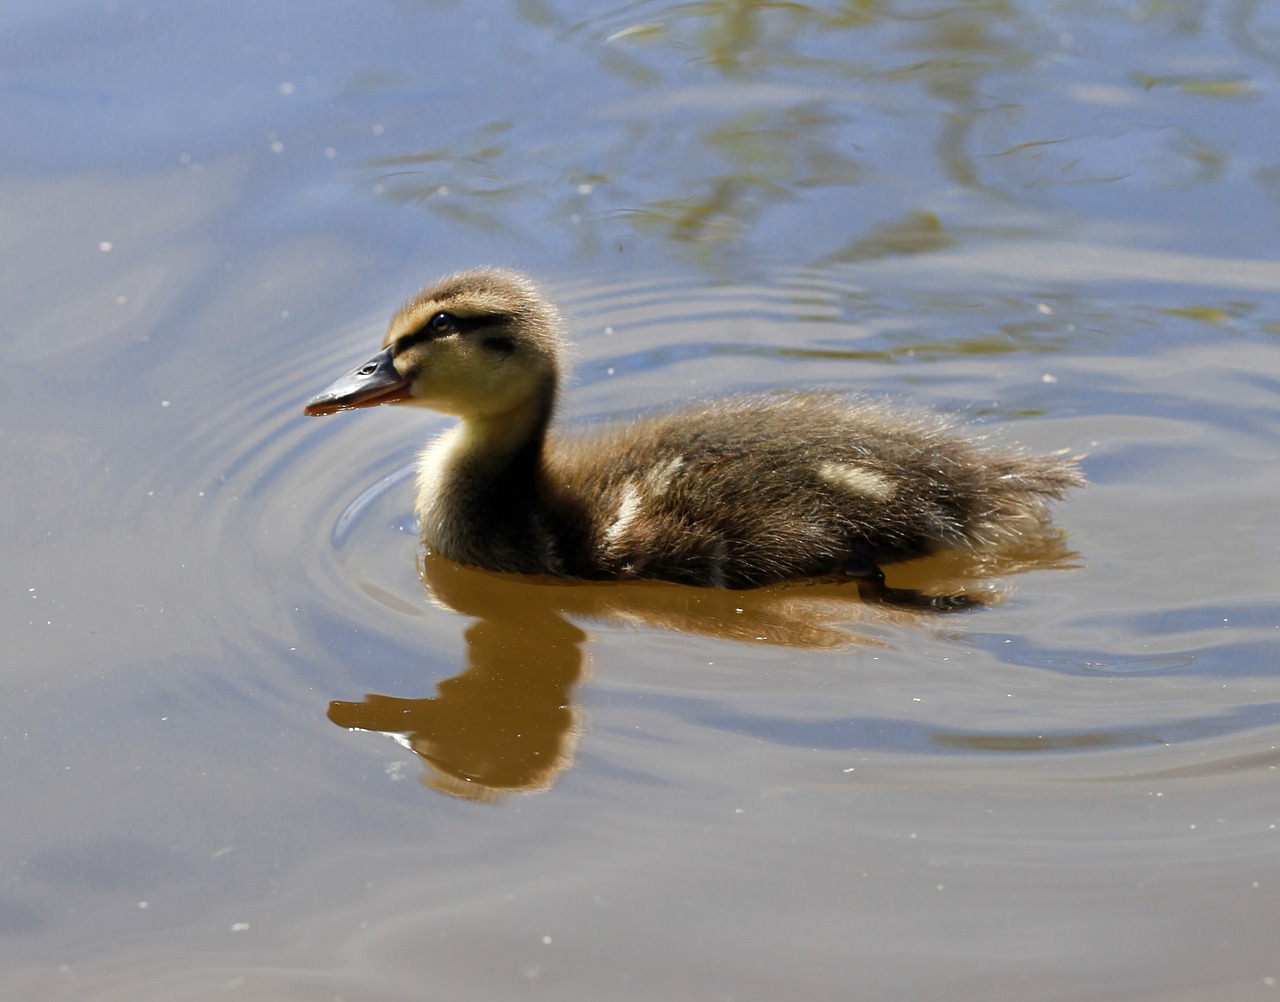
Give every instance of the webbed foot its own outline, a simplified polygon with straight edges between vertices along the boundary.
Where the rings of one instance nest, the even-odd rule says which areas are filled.
[[[896,606],[944,612],[960,611],[980,607],[986,604],[979,598],[965,594],[945,595],[931,595],[912,589],[888,587],[880,567],[865,557],[858,556],[850,559],[845,566],[844,573],[855,580],[864,601]]]

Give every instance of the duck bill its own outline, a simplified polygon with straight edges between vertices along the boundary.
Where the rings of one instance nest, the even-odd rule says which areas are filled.
[[[305,405],[304,414],[311,416],[325,415],[342,410],[360,408],[407,399],[410,395],[410,381],[398,372],[394,365],[390,349],[386,349],[356,369],[340,378]]]

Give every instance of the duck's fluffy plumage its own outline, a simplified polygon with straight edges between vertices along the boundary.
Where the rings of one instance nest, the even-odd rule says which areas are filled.
[[[923,555],[948,547],[988,548],[1009,542],[1043,524],[1047,501],[1084,482],[1073,461],[1059,455],[1033,456],[967,441],[933,418],[907,415],[881,405],[833,394],[776,394],[723,398],[592,434],[548,434],[560,372],[560,317],[525,277],[493,269],[455,275],[425,290],[393,319],[382,353],[309,403],[308,414],[395,400],[422,404],[462,417],[462,422],[428,447],[420,463],[417,505],[425,543],[450,559],[494,570],[590,579],[648,578],[741,589],[794,578],[848,574],[862,578],[878,564]]]

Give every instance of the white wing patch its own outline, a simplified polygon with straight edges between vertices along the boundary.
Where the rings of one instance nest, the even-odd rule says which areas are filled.
[[[607,545],[612,546],[616,544],[632,525],[641,512],[641,499],[639,491],[635,484],[631,482],[626,485],[615,519],[604,532],[604,538]]]
[[[616,548],[643,515],[645,500],[658,498],[670,489],[672,480],[685,463],[685,456],[679,455],[653,469],[643,476],[627,482],[624,486],[621,499],[614,519],[603,533],[603,541],[606,547]]]
[[[666,463],[650,472],[645,478],[649,493],[654,496],[659,495],[667,491],[674,476],[684,464],[685,460],[684,455],[679,455]]]
[[[818,470],[820,476],[833,485],[863,496],[882,501],[889,501],[896,494],[896,485],[884,476],[864,467],[848,463],[826,462],[821,465]]]

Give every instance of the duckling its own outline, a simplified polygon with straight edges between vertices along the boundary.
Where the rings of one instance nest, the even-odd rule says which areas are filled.
[[[394,402],[424,406],[462,419],[420,454],[416,506],[425,545],[451,560],[496,571],[592,580],[641,578],[743,590],[795,578],[847,577],[871,584],[878,598],[911,602],[913,594],[885,589],[880,564],[921,556],[949,547],[987,549],[1010,543],[1044,525],[1047,502],[1084,483],[1075,460],[1058,455],[1035,456],[979,445],[951,433],[942,421],[831,393],[765,394],[711,400],[587,436],[551,430],[565,354],[562,316],[526,276],[500,269],[480,269],[452,275],[425,289],[393,318],[379,353],[305,404],[307,416]],[[966,603],[927,599],[935,608]]]

